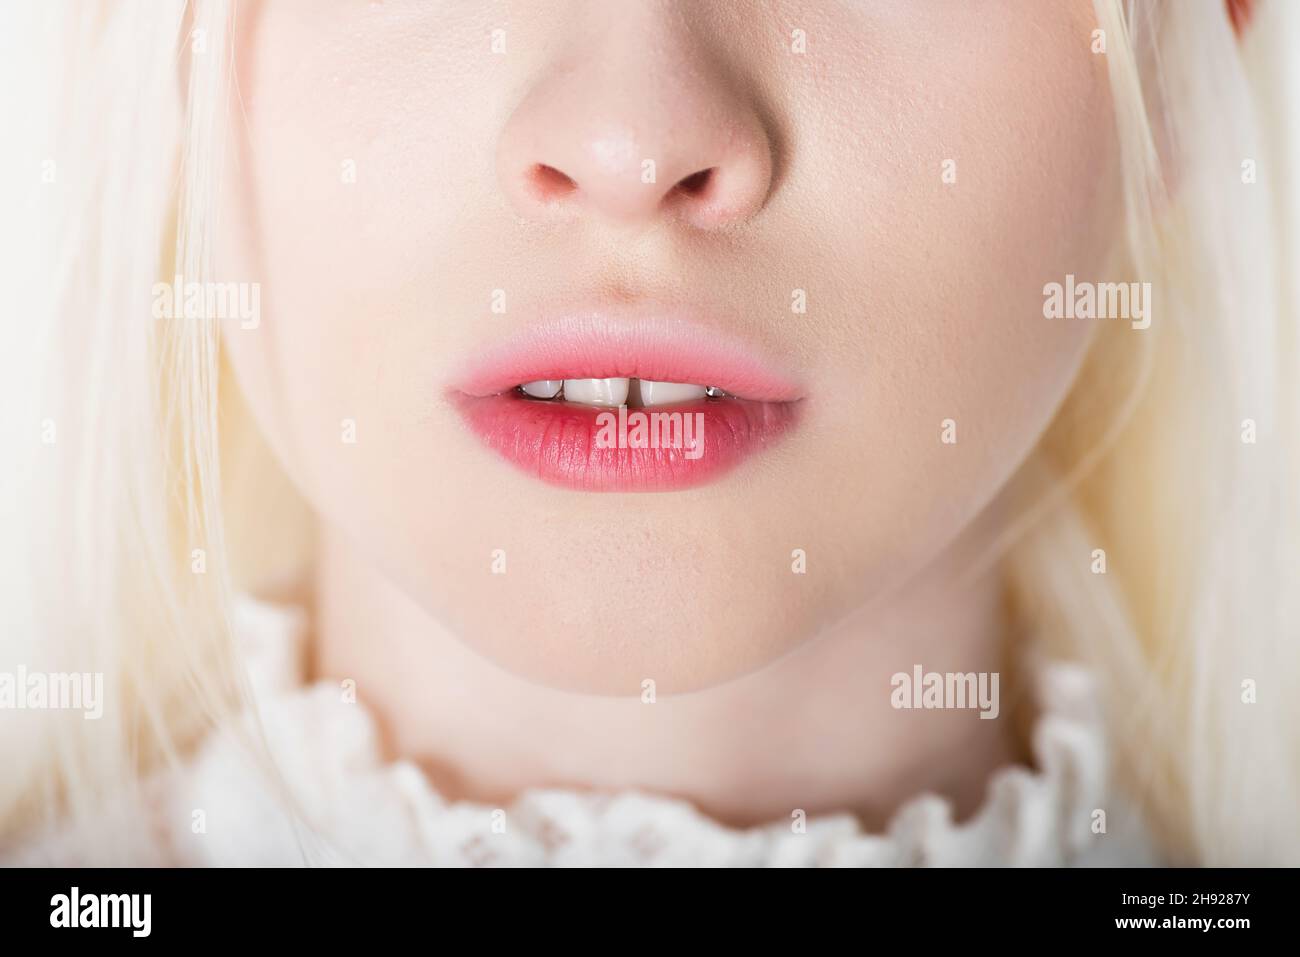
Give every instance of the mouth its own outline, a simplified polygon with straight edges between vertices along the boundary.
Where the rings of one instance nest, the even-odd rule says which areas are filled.
[[[795,425],[802,394],[797,385],[747,348],[703,327],[676,321],[625,321],[612,324],[599,316],[583,316],[535,328],[477,360],[451,393],[467,427],[485,446],[521,471],[549,484],[585,491],[673,491],[707,484],[770,447]]]

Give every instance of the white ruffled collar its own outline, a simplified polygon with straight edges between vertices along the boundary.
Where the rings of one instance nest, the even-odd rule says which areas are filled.
[[[1107,748],[1094,680],[1082,667],[1060,663],[1044,664],[1037,675],[1040,712],[1030,743],[1036,768],[1008,767],[993,774],[983,806],[967,822],[955,824],[947,800],[922,794],[902,806],[882,833],[866,833],[849,813],[810,818],[801,834],[787,820],[739,831],[706,817],[685,801],[644,793],[596,794],[548,788],[527,791],[504,808],[442,798],[413,763],[382,758],[375,721],[360,704],[340,707],[337,686],[301,684],[299,665],[306,620],[299,609],[240,599],[235,616],[268,745],[285,788],[293,795],[303,827],[287,814],[280,790],[268,781],[235,728],[212,735],[187,767],[168,776],[163,817],[176,825],[165,841],[176,863],[225,865],[319,863],[421,865],[1007,865],[1154,864],[1141,819],[1107,790]],[[195,808],[220,826],[220,840],[190,827]],[[1098,812],[1104,813],[1105,833],[1096,833]]]

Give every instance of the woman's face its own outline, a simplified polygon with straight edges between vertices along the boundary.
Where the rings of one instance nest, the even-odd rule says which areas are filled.
[[[1043,284],[1096,270],[1113,226],[1111,117],[1105,55],[1093,54],[1093,4],[946,0],[549,0],[333,0],[323,3],[248,3],[239,7],[233,147],[227,160],[217,278],[261,283],[261,325],[224,330],[224,343],[263,430],[318,513],[348,534],[356,550],[466,644],[518,674],[549,685],[633,695],[649,677],[661,693],[709,686],[762,666],[924,570],[991,501],[1031,450],[1067,392],[1089,341],[1089,324],[1043,318]],[[623,378],[717,387],[730,395],[710,397],[629,382],[630,405],[703,416],[701,451],[596,448],[596,400],[619,401]],[[556,400],[528,399],[511,388],[529,381],[570,381]]]

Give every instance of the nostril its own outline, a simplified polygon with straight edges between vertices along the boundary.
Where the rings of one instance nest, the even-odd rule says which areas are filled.
[[[702,197],[708,190],[714,178],[714,168],[707,168],[684,178],[676,184],[675,191],[687,196],[695,198]]]
[[[552,202],[560,200],[577,189],[577,184],[573,179],[556,168],[543,164],[535,164],[528,173],[529,186],[537,198],[544,202]]]

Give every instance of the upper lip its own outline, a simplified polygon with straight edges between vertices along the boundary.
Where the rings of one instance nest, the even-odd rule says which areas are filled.
[[[641,309],[635,311],[599,309],[583,310],[528,325],[511,338],[479,355],[456,381],[454,389],[468,396],[487,396],[503,393],[522,383],[545,379],[608,378],[620,377],[718,387],[736,397],[757,401],[792,402],[804,397],[797,380],[751,346],[714,327],[674,312]]]

